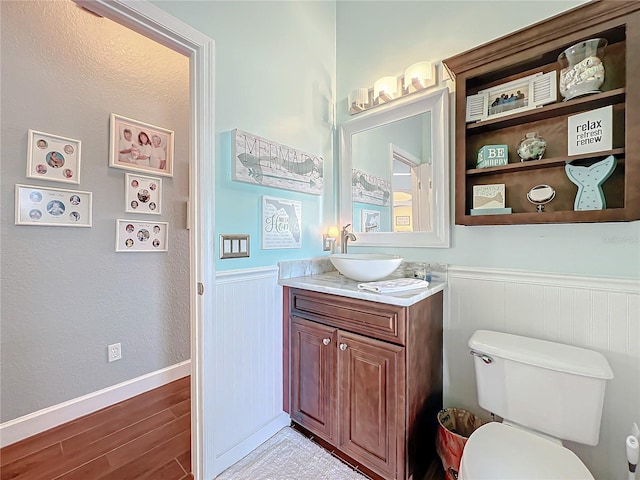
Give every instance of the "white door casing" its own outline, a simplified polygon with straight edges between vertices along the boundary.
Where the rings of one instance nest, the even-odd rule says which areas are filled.
[[[191,334],[191,402],[192,472],[196,480],[213,479],[215,470],[215,456],[204,453],[213,451],[213,408],[204,408],[210,404],[216,379],[211,375],[213,336],[213,320],[215,313],[215,250],[214,246],[215,192],[210,186],[215,185],[214,102],[214,41],[202,33],[183,23],[157,7],[145,1],[109,0],[73,0],[79,5],[88,10],[118,23],[188,57],[190,61],[190,140],[189,181],[190,203],[188,215],[190,219],[190,312]],[[203,295],[199,295],[199,283],[204,287]],[[206,377],[202,371],[210,371]]]

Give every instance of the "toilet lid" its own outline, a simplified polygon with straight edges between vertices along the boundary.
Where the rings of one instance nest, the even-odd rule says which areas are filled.
[[[477,429],[470,437],[464,448],[460,471],[460,480],[537,480],[594,480],[593,476],[575,454],[571,450],[528,432],[497,422],[490,422]]]

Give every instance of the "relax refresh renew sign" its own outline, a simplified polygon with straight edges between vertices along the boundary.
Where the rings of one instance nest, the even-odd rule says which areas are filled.
[[[568,117],[568,156],[607,151],[612,149],[612,114],[613,106],[608,106],[586,112]]]

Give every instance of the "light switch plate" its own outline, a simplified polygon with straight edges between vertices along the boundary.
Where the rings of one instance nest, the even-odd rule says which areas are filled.
[[[220,259],[237,258],[245,258],[250,256],[250,236],[247,234],[220,234]]]

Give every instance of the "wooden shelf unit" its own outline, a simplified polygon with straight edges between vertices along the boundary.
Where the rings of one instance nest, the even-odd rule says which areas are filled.
[[[456,82],[455,133],[455,183],[455,222],[460,225],[522,224],[626,221],[640,220],[640,54],[640,2],[628,1],[597,0],[445,60],[445,65]],[[537,73],[555,72],[557,78],[560,68],[556,58],[563,50],[581,41],[599,37],[607,38],[608,44],[604,53],[605,79],[601,92],[565,101],[558,91],[556,102],[538,108],[473,123],[466,123],[466,98],[480,91]],[[567,148],[567,120],[570,116],[610,105],[613,107],[613,145],[611,150],[584,155],[569,156]],[[574,202],[578,188],[568,178],[565,172],[566,163],[589,165],[610,155],[616,156],[617,164],[613,174],[602,186],[606,201],[605,210],[574,211]],[[473,185],[506,184],[506,206],[512,208],[512,214],[471,216]],[[527,132],[536,131],[548,142],[546,152],[542,160],[521,162],[516,151],[517,145]],[[509,165],[476,169],[476,154],[483,145],[507,144],[509,152]],[[526,194],[532,187],[543,184],[550,185],[556,190],[556,198],[546,205],[544,212],[538,213],[535,206],[527,200]]]

